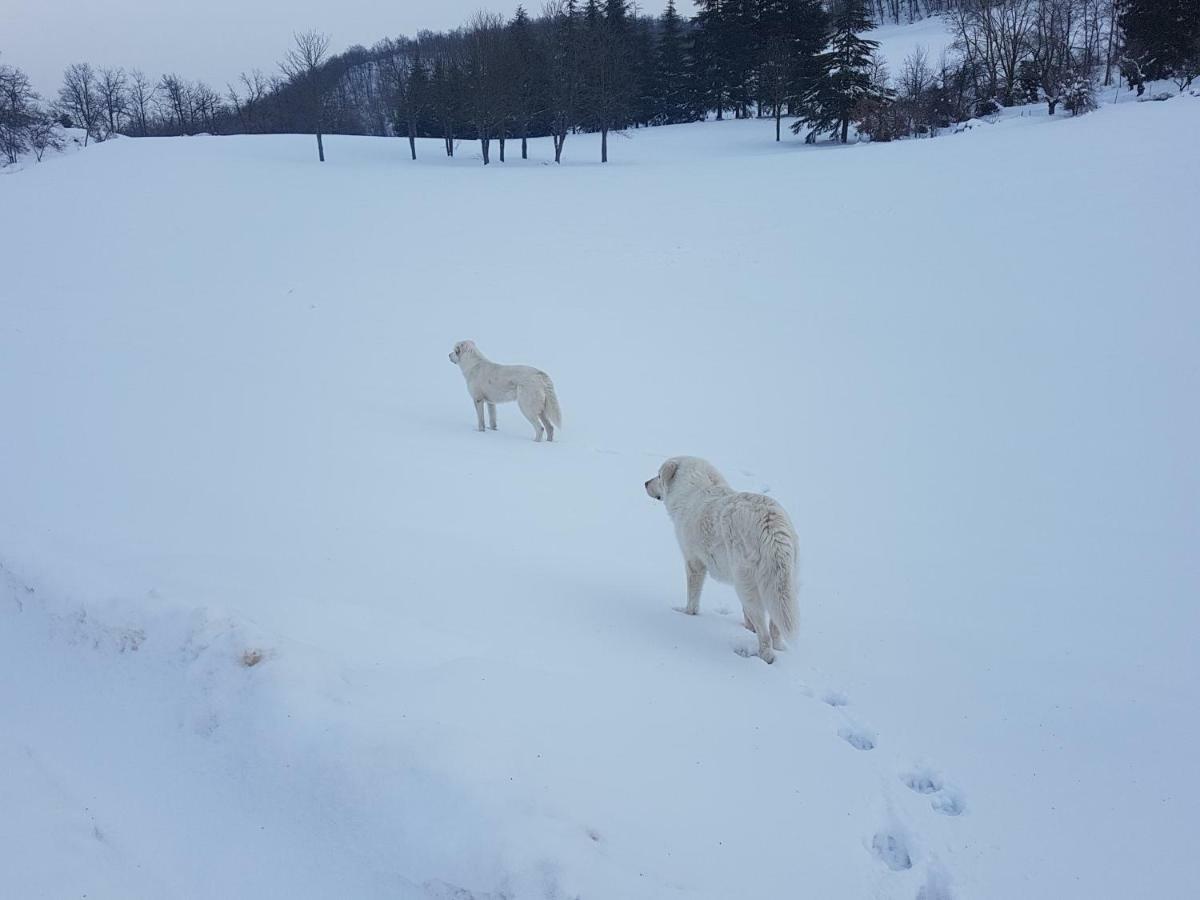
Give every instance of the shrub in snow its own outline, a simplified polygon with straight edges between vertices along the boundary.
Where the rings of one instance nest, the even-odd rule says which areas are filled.
[[[1091,111],[1097,108],[1094,83],[1088,75],[1081,73],[1076,75],[1068,86],[1063,97],[1063,106],[1073,115],[1080,115]]]
[[[1040,77],[1036,66],[1031,61],[1027,60],[1021,63],[1018,70],[1018,83],[1014,95],[1014,102],[1020,104],[1030,104],[1038,102],[1041,98],[1040,89]]]
[[[883,96],[877,96],[861,99],[854,109],[853,120],[859,133],[872,141],[888,142],[903,136],[905,132],[905,124],[904,117],[896,103]]]
[[[978,101],[975,105],[973,116],[975,118],[980,118],[999,113],[1001,108],[999,103],[994,99],[988,98]]]

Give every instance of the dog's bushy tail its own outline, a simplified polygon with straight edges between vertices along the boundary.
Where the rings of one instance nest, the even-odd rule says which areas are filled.
[[[766,528],[771,564],[768,570],[768,584],[764,585],[765,601],[770,619],[785,638],[795,635],[799,622],[797,591],[797,542],[795,532],[783,512],[772,510],[767,516]]]
[[[548,376],[543,375],[545,394],[545,404],[544,411],[547,417],[552,424],[557,427],[561,427],[561,411],[554,385]]]

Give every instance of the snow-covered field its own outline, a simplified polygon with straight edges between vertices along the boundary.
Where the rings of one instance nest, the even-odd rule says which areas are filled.
[[[954,39],[944,20],[937,15],[911,23],[894,24],[888,23],[874,29],[864,35],[866,39],[878,42],[877,54],[887,61],[888,69],[893,78],[897,78],[902,74],[905,60],[918,48],[926,54],[927,65],[934,71],[940,71],[941,62]]]
[[[0,896],[18,898],[577,898],[1011,898],[1186,897],[1200,879],[1196,854],[1200,495],[1198,243],[1200,99],[1109,107],[1077,120],[1016,119],[931,141],[839,148],[773,144],[764,123],[724,122],[635,132],[601,168],[593,137],[570,137],[563,167],[536,141],[531,162],[480,167],[470,144],[451,162],[427,141],[414,165],[398,140],[331,137],[322,167],[307,136],[117,141],[0,180]],[[802,634],[773,667],[732,651],[751,646],[731,589],[709,583],[699,619],[678,615],[685,582],[667,515],[641,488],[666,455],[707,455],[741,488],[770,491],[792,511],[803,549]],[[561,443],[535,444],[514,406],[500,407],[501,431],[482,435],[449,348],[469,336],[496,360],[537,364],[555,377],[566,415]]]

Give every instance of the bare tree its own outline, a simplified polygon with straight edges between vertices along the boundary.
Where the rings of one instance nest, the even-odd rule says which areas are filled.
[[[38,162],[42,161],[45,152],[50,149],[58,151],[63,149],[64,143],[58,130],[52,119],[44,115],[37,115],[28,127],[28,135],[29,145]]]
[[[499,129],[502,113],[504,87],[503,70],[503,46],[504,24],[499,15],[479,11],[472,19],[466,33],[467,114],[480,142],[484,166],[490,164],[490,144]]]
[[[59,92],[58,108],[79,126],[85,130],[85,147],[90,138],[102,139],[100,132],[103,113],[94,70],[88,63],[77,63],[68,67],[64,74],[64,83]]]
[[[1032,59],[1048,109],[1049,115],[1054,116],[1057,107],[1075,81],[1076,64],[1072,51],[1076,8],[1072,0],[1040,0],[1037,5],[1032,36]]]
[[[261,70],[255,69],[250,73],[242,73],[239,79],[243,92],[240,97],[238,90],[232,85],[228,85],[228,98],[233,106],[244,133],[257,133],[260,129],[263,102],[271,90],[271,86]]]
[[[296,92],[303,109],[302,114],[309,121],[317,140],[319,161],[324,162],[323,135],[325,95],[327,89],[324,69],[330,41],[329,36],[314,30],[294,34],[295,47],[288,51],[280,66],[289,83]]]
[[[191,89],[185,80],[172,73],[163,75],[159,85],[161,95],[160,100],[165,120],[174,120],[178,134],[193,134],[195,114]]]
[[[106,122],[107,134],[111,135],[120,132],[123,120],[128,112],[127,81],[126,74],[123,68],[102,68],[97,79],[97,91]]]
[[[133,70],[130,74],[128,96],[129,111],[133,119],[133,124],[137,134],[141,136],[147,136],[149,125],[149,110],[154,101],[157,91],[157,87],[141,70]]]
[[[30,130],[42,117],[36,105],[37,97],[25,72],[15,67],[0,64],[0,152],[11,162],[15,163],[19,155],[32,144]]]
[[[1026,55],[1041,0],[960,0],[947,15],[951,30],[955,37],[954,47],[963,55],[964,61],[977,76],[982,75],[987,81],[976,85],[977,98],[1000,98],[1005,105],[1012,105],[1020,64]]]

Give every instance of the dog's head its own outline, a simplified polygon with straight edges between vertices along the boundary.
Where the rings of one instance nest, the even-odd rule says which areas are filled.
[[[454,345],[453,349],[449,355],[449,359],[453,364],[458,364],[462,356],[470,352],[475,350],[475,346],[473,342],[468,340],[458,342]]]
[[[704,489],[716,486],[726,486],[725,480],[715,468],[705,460],[694,457],[673,457],[664,462],[655,477],[645,482],[644,486],[648,495],[655,499],[665,501],[676,492],[683,497],[689,489]]]
[[[680,462],[679,458],[672,458],[663,463],[655,477],[645,482],[644,487],[649,496],[657,500],[664,500],[671,484],[677,476]]]

